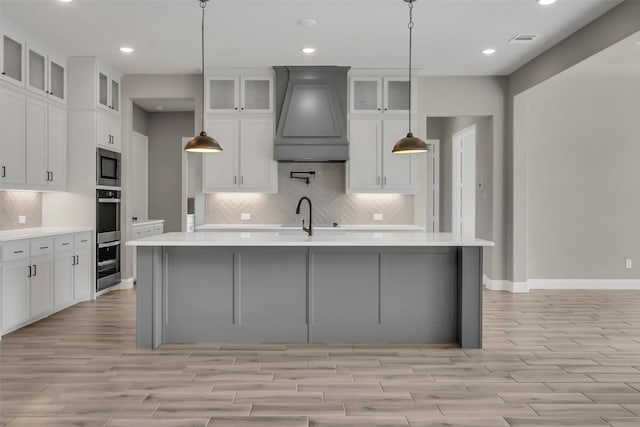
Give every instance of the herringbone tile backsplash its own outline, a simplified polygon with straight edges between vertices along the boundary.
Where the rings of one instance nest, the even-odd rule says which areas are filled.
[[[38,227],[42,225],[42,198],[41,193],[36,192],[0,191],[0,231],[25,228]],[[26,224],[18,224],[18,217],[22,215],[26,217]]]
[[[303,205],[303,215],[296,215],[295,210],[299,197],[308,196],[313,204],[314,225],[329,225],[335,222],[342,224],[391,224],[406,225],[413,224],[413,213],[414,199],[413,195],[391,194],[345,194],[345,165],[336,163],[279,163],[279,194],[216,193],[207,195],[207,210],[206,219],[208,224],[236,224],[240,223],[271,224],[300,224],[302,219],[307,217],[307,206]],[[290,171],[316,171],[308,187],[304,181],[290,178]],[[251,221],[240,221],[240,213],[251,213]],[[383,213],[384,221],[372,221],[373,213]]]

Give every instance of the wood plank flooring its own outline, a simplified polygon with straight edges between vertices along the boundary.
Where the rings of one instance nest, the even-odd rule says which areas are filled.
[[[0,426],[193,427],[244,426],[313,427],[328,426],[496,427],[555,426],[640,426],[640,291],[535,291],[525,294],[484,291],[484,350],[462,350],[453,345],[213,343],[166,345],[155,351],[135,349],[135,294],[132,290],[112,292],[92,302],[82,303],[2,338],[0,345]]]

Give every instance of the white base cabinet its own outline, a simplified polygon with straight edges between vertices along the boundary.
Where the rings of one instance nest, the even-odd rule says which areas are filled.
[[[2,312],[0,330],[5,334],[25,325],[38,320],[75,303],[89,299],[91,294],[91,232],[84,232],[52,237],[26,239],[3,243],[2,248],[1,280]]]

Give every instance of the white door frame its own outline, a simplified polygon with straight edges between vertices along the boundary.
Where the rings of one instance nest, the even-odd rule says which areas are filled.
[[[436,233],[440,231],[439,209],[440,189],[440,167],[440,140],[436,139],[429,139],[426,141],[429,147],[426,157],[426,231]]]
[[[474,124],[453,134],[452,139],[452,232],[467,238],[475,238],[475,181],[476,169],[475,165],[476,151],[476,125]]]
[[[181,163],[182,169],[181,192],[181,231],[186,233],[187,227],[187,205],[189,177],[188,164],[188,153],[184,149],[185,145],[194,137],[182,137],[181,146]]]
[[[148,136],[134,131],[133,130],[131,135],[132,153],[132,160],[134,167],[133,166],[134,183],[132,186],[132,192],[134,201],[131,210],[132,216],[136,216],[141,220],[145,220],[149,218],[148,209],[149,204],[148,195],[148,174],[149,170],[148,165]],[[142,177],[142,183],[145,189],[142,194],[138,194],[136,190],[136,178],[141,178],[135,176],[138,169],[142,170],[146,172],[146,176]],[[146,204],[139,209],[137,205],[136,207],[138,201],[142,201]],[[140,158],[137,154],[143,154],[145,158]],[[144,165],[140,163],[144,161]]]

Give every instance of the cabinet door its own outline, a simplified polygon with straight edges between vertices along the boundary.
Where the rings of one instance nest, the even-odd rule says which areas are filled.
[[[12,34],[4,33],[2,36],[2,42],[0,46],[1,51],[2,69],[0,73],[0,78],[6,81],[22,86],[24,86],[24,59],[25,45],[24,40]]]
[[[75,301],[84,301],[89,299],[91,294],[91,255],[90,248],[87,248],[76,250],[75,254],[76,258],[76,264],[74,265],[73,284],[73,293]]]
[[[27,183],[31,185],[46,186],[50,178],[47,155],[48,137],[48,127],[47,123],[48,107],[46,101],[32,97],[28,97],[26,103],[26,118],[28,125],[26,131],[27,165]]]
[[[26,175],[25,173],[26,137],[26,99],[25,95],[0,87],[0,183],[4,184],[24,184]]]
[[[208,135],[216,139],[220,144],[223,151],[216,153],[211,153],[203,154],[204,181],[203,184],[204,192],[231,191],[238,191],[240,179],[238,175],[238,130],[239,126],[238,119],[207,119],[205,128]]]
[[[32,272],[30,280],[30,314],[31,318],[38,317],[45,315],[53,311],[53,259],[51,255],[31,258]]]
[[[107,74],[102,71],[98,71],[98,99],[97,101],[99,106],[101,106],[105,108],[109,108],[109,86],[110,80]]]
[[[355,120],[351,119],[349,126],[350,135],[349,138],[350,143],[349,148],[348,177],[347,192],[373,192],[380,191],[382,178],[380,173],[381,167],[380,155],[381,149],[381,120]]]
[[[239,111],[239,77],[209,77],[206,81],[206,106],[207,112],[214,113],[226,113]]]
[[[2,330],[7,331],[28,321],[30,315],[29,298],[28,259],[26,258],[2,264]]]
[[[118,151],[121,151],[121,122],[119,117],[115,118],[110,118],[109,122],[109,126],[111,137],[111,149]]]
[[[28,88],[33,91],[42,95],[46,95],[48,93],[47,82],[47,58],[44,52],[33,47],[34,46],[29,46],[26,57],[27,63],[27,76],[26,83]]]
[[[387,192],[397,192],[408,193],[415,192],[415,184],[414,175],[415,175],[413,154],[393,154],[392,150],[396,142],[407,134],[408,128],[408,124],[407,120],[383,120],[383,152],[382,150],[383,189]]]
[[[54,303],[56,309],[60,309],[72,304],[74,300],[74,254],[72,250],[60,252],[55,254],[54,261]]]
[[[243,191],[260,192],[277,192],[277,164],[273,159],[273,140],[274,126],[273,119],[269,118],[256,118],[254,119],[242,119],[240,122],[240,187]]]
[[[110,131],[110,118],[103,114],[97,114],[97,144],[108,149],[113,149],[113,138]]]
[[[351,113],[380,113],[382,108],[382,94],[381,85],[382,79],[378,77],[353,77],[350,82],[350,107]]]
[[[64,58],[60,58],[53,56],[49,56],[48,67],[48,94],[50,99],[63,103],[66,103],[66,62]]]
[[[118,80],[111,79],[110,84],[110,107],[114,112],[119,112],[120,96],[120,85]]]
[[[48,123],[48,169],[50,172],[49,188],[53,189],[64,190],[66,187],[66,182],[67,168],[66,164],[67,154],[67,118],[65,109],[49,106]]]
[[[388,77],[384,79],[384,113],[403,113],[408,114],[409,106],[409,102],[410,86],[408,78],[398,77]]]
[[[241,100],[240,107],[241,111],[255,113],[272,113],[273,109],[272,105],[273,93],[273,80],[271,76],[259,77],[248,76],[241,78]]]

